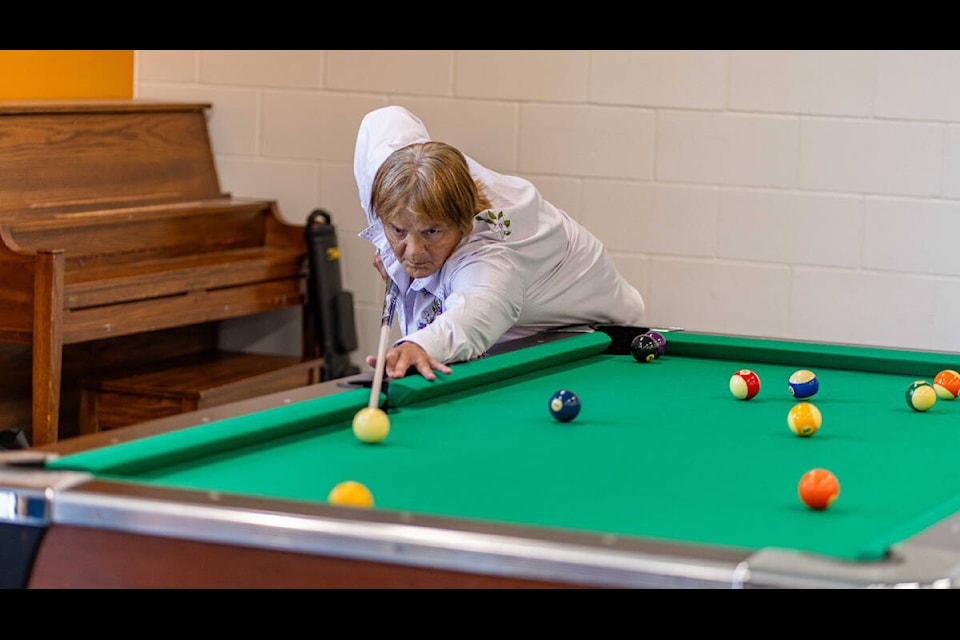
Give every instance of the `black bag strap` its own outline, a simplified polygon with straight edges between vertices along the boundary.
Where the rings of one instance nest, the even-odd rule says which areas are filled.
[[[310,311],[308,315],[313,323],[314,352],[324,359],[321,369],[321,381],[360,373],[360,368],[350,362],[348,353],[358,348],[352,293],[343,290],[341,277],[340,256],[335,227],[331,222],[331,216],[327,211],[317,208],[308,215],[305,227],[305,236],[308,253],[309,273],[307,298]]]

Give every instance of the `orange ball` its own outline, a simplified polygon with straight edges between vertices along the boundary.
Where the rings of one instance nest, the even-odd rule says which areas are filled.
[[[798,485],[798,493],[801,500],[810,508],[816,510],[822,510],[827,508],[837,499],[840,489],[838,480],[832,472],[821,468],[816,468],[806,472],[801,478]]]
[[[939,372],[934,379],[933,383],[938,397],[945,400],[952,400],[957,398],[960,393],[960,375],[957,371],[948,369]]]
[[[374,506],[374,500],[372,494],[368,488],[361,483],[354,481],[345,481],[336,485],[331,491],[328,496],[328,502],[335,505],[370,508]]]

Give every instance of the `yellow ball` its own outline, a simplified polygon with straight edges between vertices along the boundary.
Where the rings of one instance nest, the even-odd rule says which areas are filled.
[[[390,428],[389,418],[385,412],[378,408],[368,408],[360,409],[355,415],[352,424],[352,428],[356,437],[363,442],[368,443],[377,443],[381,441],[388,435]]]
[[[336,505],[369,508],[374,506],[374,500],[372,494],[368,488],[361,483],[354,481],[345,481],[336,485],[330,492],[328,496],[328,503]]]
[[[811,436],[818,431],[822,423],[822,415],[818,408],[809,402],[801,402],[793,406],[790,410],[787,417],[787,422],[790,429],[794,434],[803,437],[807,437]]]

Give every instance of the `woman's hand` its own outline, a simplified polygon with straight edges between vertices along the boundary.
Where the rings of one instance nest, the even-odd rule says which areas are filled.
[[[384,370],[386,375],[391,378],[400,378],[406,376],[411,368],[428,380],[436,380],[435,370],[447,374],[452,373],[452,368],[434,359],[416,343],[410,342],[402,342],[387,350],[385,356],[385,365]],[[366,356],[367,366],[376,367],[376,356]]]

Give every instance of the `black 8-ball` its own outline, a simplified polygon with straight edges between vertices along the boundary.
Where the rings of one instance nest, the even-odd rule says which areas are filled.
[[[645,333],[635,336],[631,342],[630,348],[632,356],[639,362],[644,363],[649,362],[658,357],[659,351],[659,343],[649,334]]]

